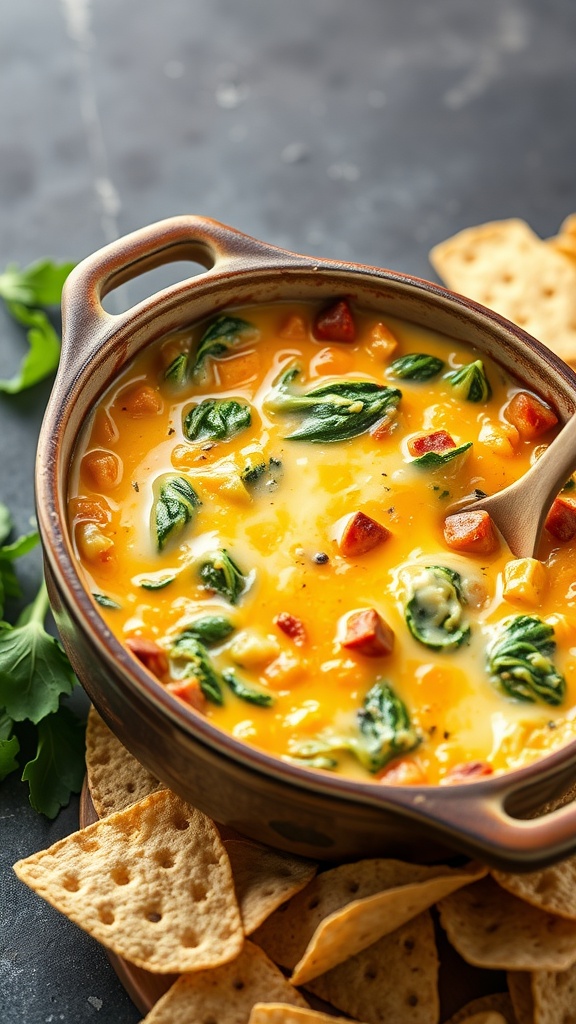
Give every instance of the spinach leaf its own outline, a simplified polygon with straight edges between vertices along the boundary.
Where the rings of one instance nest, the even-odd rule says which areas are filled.
[[[41,306],[55,306],[60,304],[62,288],[67,276],[74,267],[74,263],[64,263],[58,264],[48,259],[42,259],[22,269],[16,264],[10,264],[0,276],[0,296],[8,303],[18,303],[28,307]]]
[[[111,610],[117,610],[121,609],[121,605],[107,595],[102,593],[94,592],[93,591],[92,596],[98,605],[107,608]]]
[[[254,705],[264,707],[271,707],[274,703],[274,696],[270,693],[265,692],[247,684],[236,675],[235,671],[231,669],[223,670],[222,676],[224,680],[234,694],[239,698]]]
[[[173,574],[164,576],[147,578],[139,580],[139,585],[144,589],[152,591],[163,589],[175,580],[176,576],[177,575]]]
[[[60,355],[60,339],[44,312],[40,310],[32,310],[19,303],[10,302],[7,307],[13,318],[28,328],[27,339],[30,346],[14,376],[0,380],[0,391],[11,394],[16,394],[34,385],[56,370]]]
[[[554,706],[560,705],[564,699],[566,690],[566,680],[556,669],[551,659],[556,647],[553,627],[536,616],[518,615],[503,621],[495,638],[487,650],[487,664],[491,682],[508,695],[518,700],[532,703],[540,702]]]
[[[6,627],[0,631],[0,707],[15,721],[29,720],[36,724],[57,710],[61,695],[71,693],[76,681],[69,662],[58,641],[46,632],[43,625],[48,609],[47,595],[43,585],[34,602],[24,610],[14,627]]]
[[[424,382],[438,375],[444,367],[444,361],[434,356],[423,353],[410,353],[393,361],[387,371],[393,376],[402,379],[412,380],[418,382]]]
[[[43,719],[38,726],[38,740],[36,756],[25,765],[22,778],[29,783],[30,802],[33,808],[51,818],[55,818],[60,809],[69,802],[70,794],[80,792],[85,772],[85,731],[84,724],[67,706],[61,706],[57,713],[52,714]]]
[[[180,636],[180,640],[185,637],[192,638],[199,641],[207,647],[213,646],[225,640],[236,628],[234,625],[227,617],[219,615],[208,615],[196,619],[191,625],[186,628]]]
[[[469,441],[457,447],[441,452],[428,451],[424,455],[417,457],[412,460],[411,464],[420,468],[427,469],[437,469],[445,465],[466,452],[472,447],[473,442]]]
[[[407,708],[403,702],[395,693],[391,686],[383,682],[377,682],[369,691],[358,714],[360,738],[353,743],[353,751],[366,769],[372,773],[379,771],[391,760],[415,749],[420,744],[420,738],[411,724]]]
[[[0,544],[5,544],[6,541],[13,527],[13,523],[11,515],[7,506],[0,502]]]
[[[450,383],[456,394],[461,399],[476,403],[489,401],[492,391],[481,360],[476,360],[454,371],[446,376],[446,380]]]
[[[292,385],[294,380],[301,372],[299,367],[292,367],[283,373],[265,402],[265,409],[271,413],[300,416],[301,425],[286,438],[311,442],[335,442],[350,439],[363,433],[380,420],[393,417],[402,392],[368,381],[338,381],[314,388],[306,393],[296,391]]]
[[[421,738],[411,724],[407,708],[389,684],[379,681],[369,690],[357,715],[359,733],[347,735],[332,733],[328,730],[316,738],[296,744],[291,750],[292,755],[308,765],[315,760],[315,767],[329,767],[317,762],[320,758],[332,761],[331,767],[336,767],[338,762],[329,756],[335,751],[344,750],[352,753],[371,774],[379,771],[390,761],[413,750],[419,745]]]
[[[257,332],[253,325],[239,317],[224,314],[218,317],[207,329],[201,339],[197,351],[192,371],[195,376],[208,356],[214,358],[225,354],[229,349],[250,339],[250,336],[257,337]]]
[[[13,733],[14,721],[5,713],[0,711],[0,782],[19,767],[16,758],[20,748],[18,739]]]
[[[199,404],[193,406],[187,414],[184,421],[184,433],[189,441],[207,440],[227,440],[251,425],[251,413],[250,406],[246,403],[241,403],[234,399],[206,399]]]
[[[181,534],[185,526],[192,521],[201,502],[198,496],[186,478],[167,474],[154,481],[154,498],[152,510],[152,522],[155,532],[158,551],[162,551],[168,541]]]
[[[242,571],[225,549],[207,554],[199,567],[199,575],[205,589],[219,593],[233,605],[237,603],[246,585],[246,578]]]
[[[186,382],[189,370],[189,355],[185,352],[180,352],[173,360],[166,369],[164,373],[164,380],[176,386],[181,386]]]
[[[461,574],[447,567],[433,565],[424,567],[414,573],[411,584],[411,595],[405,608],[405,619],[412,636],[423,645],[432,649],[448,651],[456,649],[469,639],[470,627],[464,622],[462,585]]]
[[[218,677],[205,646],[193,636],[184,633],[175,640],[170,652],[171,658],[184,664],[180,666],[175,664],[174,668],[179,676],[186,678],[192,675],[197,679],[202,692],[209,701],[219,706],[224,703],[222,688]]]

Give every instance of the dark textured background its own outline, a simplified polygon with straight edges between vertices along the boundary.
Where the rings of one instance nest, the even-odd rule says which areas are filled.
[[[151,221],[182,212],[206,214],[281,246],[317,255],[383,265],[429,277],[429,247],[462,227],[500,217],[523,216],[543,236],[555,233],[564,215],[576,210],[576,5],[573,0],[410,0],[59,0],[0,0],[0,269],[11,260],[27,263],[43,255],[77,260],[116,236]],[[29,809],[24,788],[14,776],[0,786],[0,1016],[2,1024],[99,1023],[131,1024],[140,1018],[116,980],[101,949],[17,882],[10,869],[11,862],[49,844],[77,826],[77,801],[50,824]],[[33,512],[33,452],[48,388],[41,385],[21,397],[0,397],[0,498],[11,506],[22,529]],[[24,347],[21,335],[0,310],[0,377],[11,374]],[[171,278],[164,274],[130,285],[130,302]],[[26,568],[29,591],[37,582],[40,562],[31,558]]]

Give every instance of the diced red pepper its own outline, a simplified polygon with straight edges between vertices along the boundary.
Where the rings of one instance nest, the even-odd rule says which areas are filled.
[[[391,765],[386,766],[376,777],[378,781],[383,784],[400,786],[421,785],[427,784],[428,779],[421,767],[411,760],[401,760]]]
[[[372,657],[382,657],[388,655],[392,652],[394,644],[394,634],[392,630],[374,608],[368,608],[351,614],[348,618],[346,624],[346,635],[342,642],[343,646],[365,656]]]
[[[339,540],[339,551],[345,558],[366,553],[389,538],[391,534],[387,528],[362,512],[356,512],[350,518],[346,524]]]
[[[535,396],[527,392],[518,392],[511,400],[505,410],[505,416],[518,430],[521,437],[525,440],[532,440],[545,433],[558,423],[558,418],[551,409]]]
[[[317,340],[353,343],[356,339],[355,325],[348,302],[344,299],[335,303],[319,313],[314,320],[313,335]]]
[[[497,550],[499,546],[498,536],[493,523],[489,514],[482,510],[471,510],[454,514],[447,517],[444,524],[444,539],[447,545],[454,550],[480,554],[490,554]]]
[[[408,448],[411,455],[419,457],[429,452],[441,453],[445,451],[456,447],[456,443],[448,432],[444,430],[440,430],[429,434],[414,438],[409,439],[408,444]]]
[[[301,620],[287,612],[283,612],[275,617],[274,622],[281,631],[291,639],[292,639],[296,646],[303,646],[306,642],[307,636],[305,627]]]
[[[195,677],[172,682],[167,684],[167,690],[190,705],[195,709],[203,713],[206,709],[207,701],[201,689],[199,682]]]
[[[167,656],[164,650],[154,641],[144,638],[136,637],[126,639],[126,647],[141,661],[144,666],[158,678],[161,679],[167,674],[169,665]]]
[[[454,783],[464,783],[474,781],[479,778],[491,776],[493,773],[493,769],[488,763],[481,761],[474,761],[470,762],[458,764],[449,770],[445,778],[445,782]]]
[[[556,539],[563,543],[572,540],[576,535],[576,502],[568,496],[560,494],[556,497],[545,521],[545,527]]]

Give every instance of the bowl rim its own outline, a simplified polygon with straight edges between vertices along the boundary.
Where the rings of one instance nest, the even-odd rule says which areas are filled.
[[[298,275],[330,277],[335,290],[339,279],[358,277],[358,284],[388,285],[440,305],[454,317],[481,326],[512,347],[522,346],[549,376],[573,412],[576,407],[576,374],[552,352],[502,316],[433,282],[383,268],[303,256],[267,245],[207,218],[186,216],[159,222],[113,243],[84,260],[70,275],[63,298],[64,325],[62,359],[41,430],[36,463],[36,492],[38,523],[45,557],[67,611],[105,663],[121,671],[124,684],[180,729],[250,770],[326,797],[377,806],[419,820],[427,820],[450,831],[477,830],[473,819],[480,809],[485,818],[481,840],[494,851],[510,850],[516,860],[532,862],[535,842],[555,848],[554,858],[576,847],[576,827],[567,835],[566,812],[528,820],[511,816],[507,811],[515,796],[530,791],[536,782],[564,777],[571,763],[576,763],[576,740],[528,765],[472,783],[400,787],[373,780],[364,781],[301,767],[235,738],[174,697],[127,650],[110,631],[81,580],[68,535],[65,508],[67,473],[61,463],[61,448],[69,427],[70,415],[83,392],[88,378],[114,347],[120,351],[128,338],[156,323],[160,337],[162,317],[173,317],[188,298],[214,294],[233,283],[263,283],[270,277],[288,279]],[[147,269],[170,261],[182,250],[208,267],[204,273],[164,289],[120,315],[105,314],[100,301],[112,288]],[[82,334],[85,340],[80,354],[77,340]],[[576,826],[576,806],[569,820]],[[100,392],[110,386],[110,376]]]

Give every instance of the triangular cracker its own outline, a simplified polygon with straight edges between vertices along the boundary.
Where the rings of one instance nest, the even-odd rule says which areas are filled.
[[[493,870],[493,876],[500,886],[521,899],[547,912],[572,920],[576,920],[576,857],[573,856],[553,866],[537,871],[519,874]]]
[[[167,790],[162,790],[127,809],[107,817],[13,866],[17,876],[36,892],[108,948],[142,968],[161,973],[193,971],[230,961],[241,951],[244,937],[229,861],[215,826],[208,818]]]
[[[234,882],[245,934],[250,935],[282,904],[304,888],[316,874],[317,865],[313,862],[295,857],[252,842],[232,839],[223,841],[230,860]]]
[[[122,744],[112,732],[95,709],[91,707],[88,717],[86,733],[86,764],[88,785],[95,810],[100,818],[123,809],[137,802],[163,786]]]

